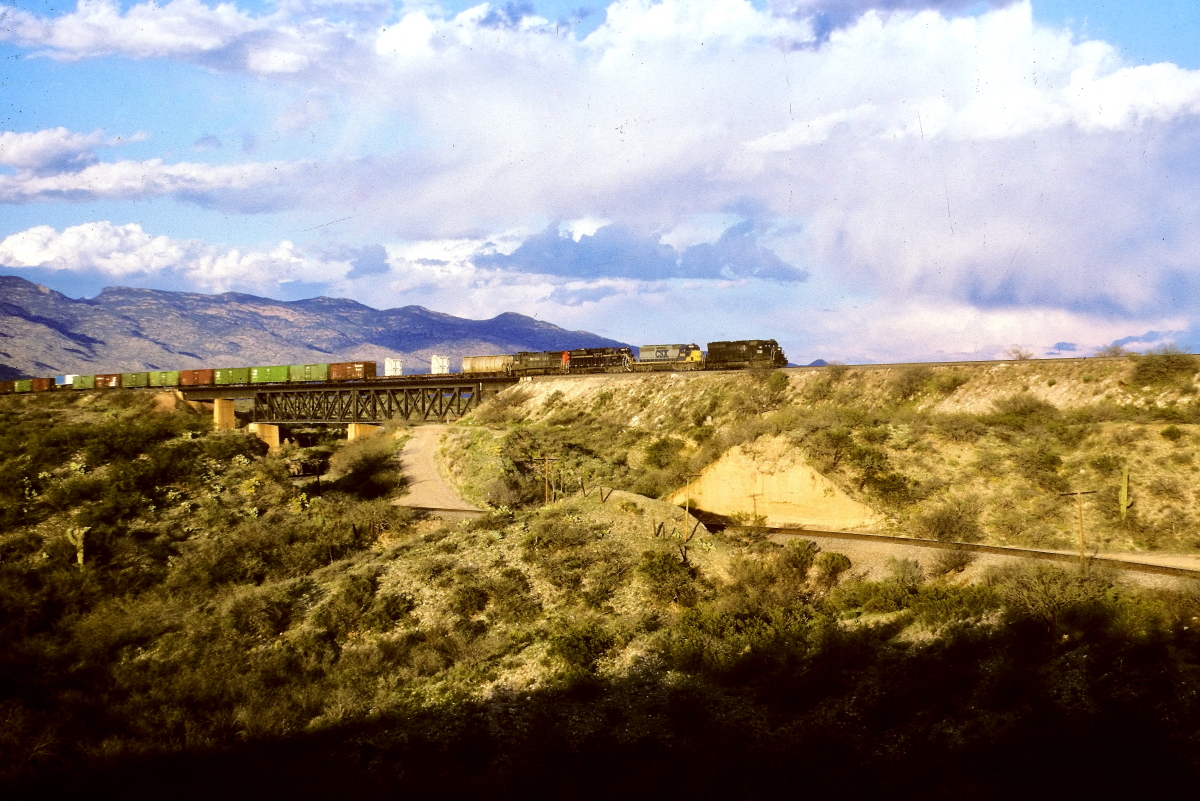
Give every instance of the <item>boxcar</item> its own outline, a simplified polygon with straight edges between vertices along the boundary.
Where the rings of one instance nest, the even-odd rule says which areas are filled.
[[[334,363],[328,365],[329,370],[328,377],[329,381],[350,381],[376,378],[376,362],[372,361],[362,362]]]
[[[241,367],[239,368],[218,368],[213,371],[213,382],[217,385],[231,385],[246,384],[250,383],[250,367]]]
[[[283,365],[281,366],[263,366],[250,368],[250,383],[286,383],[289,379],[289,366]]]
[[[72,374],[65,374],[63,375],[56,375],[54,378],[54,383],[56,388],[73,388],[73,381],[76,375]]]
[[[211,386],[214,382],[214,375],[215,371],[211,369],[180,370],[180,386]]]
[[[15,381],[0,381],[0,395],[12,394],[15,390]]]
[[[155,371],[149,373],[149,386],[154,387],[162,387],[179,386],[181,375],[180,371]]]
[[[14,392],[19,393],[32,392],[32,379],[21,379],[14,381]]]
[[[470,356],[462,358],[462,373],[505,373],[514,364],[514,357],[510,355],[493,355],[489,356]]]
[[[327,381],[329,377],[329,364],[325,363],[319,364],[311,364],[291,365],[288,369],[288,376],[287,380],[290,382],[302,382]]]
[[[100,389],[122,388],[122,378],[121,374],[96,374],[94,377],[94,387]]]
[[[121,386],[125,388],[144,388],[149,386],[149,372],[132,372],[121,374]]]
[[[787,359],[776,340],[746,340],[744,341],[724,341],[708,343],[708,352],[705,364],[705,369],[780,368],[787,366]]]
[[[31,379],[31,391],[37,392],[48,391],[54,387],[54,379],[49,377],[44,377],[42,378],[35,378]]]
[[[96,375],[78,375],[73,378],[72,388],[76,390],[87,390],[94,389],[96,385]]]

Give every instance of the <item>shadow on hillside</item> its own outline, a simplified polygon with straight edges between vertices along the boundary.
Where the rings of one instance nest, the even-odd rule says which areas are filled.
[[[690,674],[669,682],[650,676],[606,684],[583,672],[552,690],[496,698],[489,703],[456,701],[281,739],[243,743],[218,749],[108,759],[79,756],[39,768],[15,784],[13,797],[63,797],[68,793],[135,798],[240,798],[435,797],[540,798],[764,798],[786,793],[821,798],[961,798],[1165,796],[1200,779],[1193,743],[1198,727],[1197,703],[1179,691],[1182,675],[1163,642],[1113,642],[1070,647],[1032,628],[1017,626],[1002,635],[957,637],[944,646],[910,653],[878,647],[877,633],[863,632],[800,663],[770,654],[748,670],[702,679]]]

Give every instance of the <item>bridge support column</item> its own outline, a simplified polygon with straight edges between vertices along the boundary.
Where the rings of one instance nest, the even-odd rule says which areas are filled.
[[[347,440],[351,441],[376,435],[382,431],[382,427],[378,425],[358,423],[350,423],[347,427]]]
[[[235,401],[231,399],[215,399],[213,402],[213,410],[214,428],[217,430],[234,430],[236,427],[236,420],[234,408]]]
[[[249,431],[268,445],[269,452],[273,453],[278,451],[281,443],[280,434],[280,427],[277,425],[262,423],[249,423]]]

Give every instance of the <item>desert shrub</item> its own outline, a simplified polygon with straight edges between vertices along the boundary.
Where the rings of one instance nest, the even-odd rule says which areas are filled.
[[[506,390],[489,399],[472,413],[472,417],[475,421],[487,425],[511,423],[524,418],[523,406],[532,396],[529,390],[518,386]]]
[[[527,576],[519,569],[512,567],[503,567],[498,575],[485,584],[492,600],[491,613],[503,619],[520,621],[532,618],[541,610],[541,606],[532,593],[532,588]]]
[[[908,588],[915,588],[921,585],[925,580],[924,571],[916,560],[903,558],[889,557],[886,562],[886,568],[888,575],[886,580]]]
[[[789,379],[786,373],[781,370],[775,370],[768,375],[765,385],[768,392],[776,395],[780,395],[786,391],[789,385]]]
[[[400,484],[393,460],[396,442],[389,436],[383,434],[344,443],[331,457],[330,470],[339,476],[335,485],[339,489],[351,492],[363,498],[377,498],[389,492]]]
[[[851,560],[844,555],[836,552],[823,552],[816,558],[815,565],[819,573],[819,578],[822,584],[828,587],[836,585],[841,576],[852,567]]]
[[[449,608],[456,614],[463,617],[469,617],[483,611],[487,606],[490,600],[490,595],[486,588],[477,583],[469,581],[469,582],[456,585],[450,593]]]
[[[915,531],[923,537],[944,542],[977,542],[983,538],[983,531],[980,522],[981,506],[977,499],[969,497],[951,497],[931,508],[916,513],[913,522]]]
[[[1065,628],[1080,629],[1092,629],[1103,625],[1112,618],[1115,599],[1110,583],[1092,575],[1068,571],[1051,565],[1035,564],[1004,569],[995,572],[988,582],[996,591],[1010,617],[1034,620],[1051,632]]]
[[[1019,393],[998,399],[993,402],[994,411],[989,418],[991,422],[1021,430],[1025,430],[1032,425],[1042,424],[1059,418],[1060,414],[1057,407],[1028,393]]]
[[[1166,345],[1149,351],[1143,355],[1136,357],[1131,382],[1136,386],[1155,386],[1190,377],[1196,373],[1200,364],[1195,356],[1187,353],[1172,345]]]
[[[976,554],[961,548],[940,550],[935,557],[931,566],[931,573],[936,576],[941,576],[953,573],[961,573],[977,559]]]
[[[1106,453],[1095,456],[1089,459],[1088,465],[1095,471],[1102,474],[1113,473],[1120,470],[1123,466],[1123,462],[1118,456]]]
[[[224,461],[228,461],[240,456],[251,459],[263,456],[268,452],[268,445],[256,437],[247,436],[244,432],[225,431],[212,433],[198,441],[203,454],[209,458]]]
[[[603,528],[596,524],[588,524],[574,519],[561,509],[551,509],[539,515],[529,523],[529,530],[522,543],[527,554],[545,551],[552,552],[584,546],[597,540],[603,533]]]
[[[643,553],[637,568],[637,574],[642,577],[652,598],[663,603],[674,602],[686,607],[695,603],[699,596],[694,580],[696,573],[695,568],[682,562],[679,558],[672,554],[648,550]]]
[[[550,653],[566,662],[571,667],[593,672],[597,663],[616,643],[616,637],[600,621],[589,619],[584,621],[570,622],[560,621],[551,631],[547,639]]]
[[[1176,425],[1170,425],[1162,430],[1160,434],[1163,438],[1174,443],[1176,442],[1185,436],[1185,432]]]
[[[936,375],[933,380],[933,387],[939,392],[946,395],[951,395],[959,388],[969,382],[969,378],[965,375],[955,371],[949,372],[942,372]]]
[[[822,463],[822,467],[827,470],[836,467],[855,445],[852,432],[847,428],[840,426],[818,429],[808,438],[807,443],[810,453]]]
[[[683,442],[665,436],[656,440],[645,449],[645,462],[647,466],[657,469],[664,469],[674,465],[683,447]]]
[[[934,428],[942,436],[954,442],[975,442],[981,437],[987,434],[987,427],[974,416],[963,414],[947,414],[934,417]]]
[[[357,574],[342,576],[328,597],[308,615],[308,621],[311,625],[339,639],[360,628],[363,616],[369,611],[374,601],[376,582],[372,576]]]
[[[971,585],[959,587],[939,583],[923,585],[909,606],[913,613],[915,622],[927,628],[936,630],[944,626],[970,621],[978,621],[1000,608],[1000,599],[992,587],[984,585]]]
[[[929,367],[922,365],[913,365],[903,369],[891,384],[891,391],[894,397],[900,401],[910,400],[923,391],[933,376],[933,372]]]
[[[1062,458],[1043,443],[1034,442],[1012,453],[1012,463],[1018,474],[1043,489],[1052,492],[1064,492],[1069,490],[1069,482],[1058,472],[1063,465]]]

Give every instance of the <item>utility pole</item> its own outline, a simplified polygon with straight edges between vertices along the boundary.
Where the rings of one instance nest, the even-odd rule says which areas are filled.
[[[683,520],[685,530],[687,527],[690,514],[690,485],[693,479],[701,476],[703,474],[697,473],[695,474],[683,474],[683,476],[686,480],[685,487],[685,514]]]
[[[545,505],[549,505],[550,501],[550,464],[559,460],[547,457],[540,457],[532,460],[534,463],[539,462],[543,464]]]
[[[1082,569],[1085,565],[1086,558],[1083,519],[1082,506],[1082,495],[1095,494],[1097,491],[1079,491],[1077,492],[1060,493],[1061,496],[1066,497],[1071,496],[1075,497],[1077,504],[1080,565]]]

